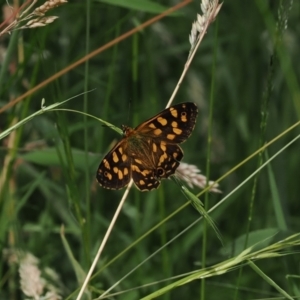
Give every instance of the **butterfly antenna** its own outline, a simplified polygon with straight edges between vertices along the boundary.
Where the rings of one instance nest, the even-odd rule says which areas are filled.
[[[132,101],[133,100],[129,99],[128,106],[128,117],[127,124],[130,124],[131,117],[130,119],[131,115],[131,107]]]

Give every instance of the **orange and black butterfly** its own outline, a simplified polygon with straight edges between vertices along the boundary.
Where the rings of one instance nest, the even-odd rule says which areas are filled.
[[[191,102],[187,102],[178,104],[166,109],[133,129],[127,126],[122,126],[124,136],[108,154],[104,158],[99,166],[96,177],[99,184],[105,188],[112,189],[120,189],[126,186],[132,178],[138,189],[142,191],[148,191],[159,187],[161,179],[166,178],[174,174],[183,156],[183,152],[179,144],[185,141],[191,134],[195,126],[198,110],[196,104]]]

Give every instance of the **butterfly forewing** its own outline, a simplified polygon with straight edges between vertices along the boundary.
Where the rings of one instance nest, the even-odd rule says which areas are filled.
[[[190,135],[194,128],[198,111],[196,104],[189,102],[175,105],[165,110],[141,124],[134,129],[123,125],[124,138],[105,156],[98,169],[97,174],[97,179],[100,185],[109,189],[119,189],[127,185],[132,177],[136,186],[142,191],[148,191],[157,188],[160,184],[160,180],[168,177],[174,174],[183,156],[183,152],[178,144],[184,142]]]
[[[187,102],[178,104],[164,110],[160,113],[139,125],[139,126],[134,129],[141,134],[145,134],[154,138],[164,139],[170,143],[182,143],[189,137],[195,126],[198,110],[196,104],[191,102]]]

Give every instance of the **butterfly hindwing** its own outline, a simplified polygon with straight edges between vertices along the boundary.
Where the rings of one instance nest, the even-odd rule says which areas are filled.
[[[183,157],[183,152],[180,146],[176,144],[170,144],[162,142],[161,141],[160,145],[163,149],[162,153],[160,154],[157,162],[156,173],[157,177],[162,178],[167,178],[174,174],[176,170],[179,165],[181,160]]]
[[[151,190],[158,187],[161,179],[169,177],[174,174],[183,156],[183,152],[181,148],[176,144],[168,144],[162,141],[157,144],[152,140],[151,150],[152,148],[152,155],[147,158],[147,163],[142,162],[138,159],[132,159],[132,177],[135,184],[141,191]]]
[[[134,165],[132,165],[132,178],[135,184],[139,190],[144,191],[149,191],[153,189],[156,189],[160,185],[160,181],[155,177],[155,174],[153,169],[148,169],[142,166]]]
[[[97,173],[96,178],[100,185],[106,188],[111,189],[120,189],[126,186],[129,182],[131,178],[131,164],[130,157],[126,154],[124,152],[122,144],[122,140],[107,154],[100,164]]]

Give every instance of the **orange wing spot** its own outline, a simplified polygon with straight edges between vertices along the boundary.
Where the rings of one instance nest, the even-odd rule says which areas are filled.
[[[118,171],[118,176],[119,180],[122,180],[123,178],[123,174],[121,170]]]
[[[157,152],[157,145],[154,143],[153,142],[152,147],[153,152]]]
[[[128,172],[128,168],[124,168],[124,172],[123,172],[125,176],[128,175],[129,171]]]
[[[167,137],[167,139],[171,140],[175,140],[173,139],[177,136],[174,134],[168,134]]]
[[[154,130],[153,133],[158,136],[159,135],[162,133],[162,130],[158,128]]]
[[[178,117],[178,113],[177,109],[171,108],[170,109],[171,115],[176,118]]]
[[[122,156],[122,160],[124,163],[127,159],[127,155],[123,154]]]
[[[138,166],[134,165],[132,165],[132,170],[137,172],[140,173],[141,173],[141,172]]]
[[[117,173],[119,172],[119,169],[116,167],[114,167],[113,170],[116,174]]]
[[[139,159],[134,159],[136,163],[140,164],[141,165],[142,165],[142,161]]]
[[[109,163],[105,158],[103,161],[105,168],[110,169],[110,164]]]
[[[118,149],[121,155],[123,154],[123,148],[122,147],[118,147],[120,148]]]
[[[119,159],[116,153],[117,152],[113,152],[112,157],[113,155],[113,161],[116,163],[120,162],[119,161]]]
[[[162,117],[158,117],[157,120],[162,126],[168,125],[166,124],[168,123],[166,119]]]
[[[173,128],[173,132],[178,135],[182,134],[182,130],[178,128]]]
[[[178,127],[178,123],[175,121],[174,120],[171,124],[171,125],[173,128],[177,128]]]
[[[165,160],[167,157],[167,156],[164,152],[164,154],[160,156],[159,162],[158,166],[162,166],[161,165]]]
[[[183,122],[187,122],[187,114],[184,112],[182,112],[181,115],[181,121]]]
[[[145,185],[145,181],[141,180],[139,182],[140,185]]]
[[[161,158],[164,158],[161,156],[159,160],[157,165],[158,167],[161,166],[164,161],[165,160]]]
[[[164,153],[166,151],[166,147],[165,143],[161,143],[160,146],[161,149]]]
[[[145,171],[141,172],[142,175],[146,177],[150,172],[149,170],[143,170]]]
[[[156,127],[154,123],[151,123],[147,126],[153,129],[156,129]]]
[[[108,178],[110,181],[112,178],[112,177],[111,173],[110,173],[106,171],[104,174],[104,176]]]

